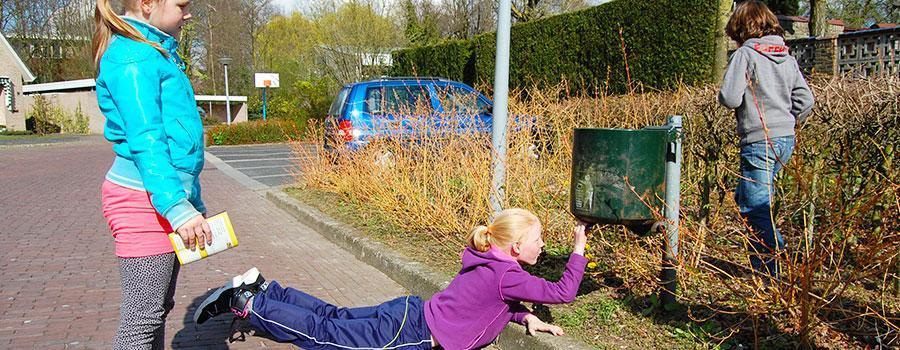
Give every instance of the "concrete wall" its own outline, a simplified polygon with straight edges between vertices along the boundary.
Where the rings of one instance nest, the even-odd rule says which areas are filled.
[[[227,122],[227,113],[226,104],[219,102],[212,102],[212,105],[208,102],[198,102],[198,105],[207,113],[207,117],[216,119],[222,122]],[[248,108],[246,103],[242,102],[231,102],[231,108],[232,122],[244,122],[248,121]]]
[[[781,17],[779,19],[779,23],[785,31],[785,40],[789,40],[807,38],[810,36],[808,27],[809,25],[808,21],[802,21],[792,20],[788,18]],[[843,33],[844,27],[843,25],[839,25],[835,23],[828,23],[827,38],[833,38]]]
[[[900,71],[900,45],[897,45],[900,34],[900,27],[852,32],[843,34],[835,38],[801,39],[788,41],[792,54],[796,59],[801,69],[805,72],[816,72],[830,74],[843,74],[851,71],[861,76],[866,76],[880,72],[895,74]]]
[[[91,90],[59,92],[37,94],[21,95],[17,101],[20,111],[7,120],[13,119],[12,130],[25,130],[25,115],[31,111],[35,96],[41,95],[47,98],[54,107],[59,107],[72,116],[80,104],[82,113],[89,118],[89,129],[92,134],[101,134],[104,128],[105,118],[99,109],[95,91]],[[209,102],[198,102],[198,106],[206,110],[209,116],[224,122],[226,121],[226,111],[225,104],[220,102],[212,102],[212,114],[209,113]],[[246,122],[248,118],[247,104],[243,102],[232,102],[232,122]]]
[[[7,91],[4,89],[0,88],[0,125],[4,125],[10,130],[25,130],[23,105],[21,89],[24,81],[27,77],[20,67],[13,52],[4,49],[2,44],[0,44],[0,76],[9,77],[13,85],[13,91]],[[15,100],[15,104],[12,111],[8,110],[5,104],[6,94],[13,94]]]
[[[23,105],[27,113],[32,109],[33,101],[36,96],[40,95],[46,97],[53,106],[58,107],[70,115],[74,114],[80,104],[83,114],[89,118],[89,129],[92,134],[99,134],[103,132],[105,118],[99,109],[95,91],[73,91],[71,92],[61,92],[24,95],[22,99]]]

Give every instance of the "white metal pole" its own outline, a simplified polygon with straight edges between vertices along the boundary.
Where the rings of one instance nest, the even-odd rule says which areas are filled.
[[[505,196],[506,161],[507,141],[508,106],[509,56],[511,17],[511,0],[501,0],[498,9],[498,23],[496,41],[496,53],[492,127],[493,163],[493,177],[490,201],[494,214],[499,213],[502,209],[502,203]]]
[[[224,64],[225,89],[226,104],[227,124],[228,125],[230,125],[232,120],[231,116],[230,99],[229,93],[228,70],[228,64]]]

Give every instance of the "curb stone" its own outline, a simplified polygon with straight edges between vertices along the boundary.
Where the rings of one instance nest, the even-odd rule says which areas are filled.
[[[24,139],[0,140],[0,149],[33,148],[58,146],[81,145],[98,143],[102,142],[106,142],[106,140],[102,138],[102,135],[92,134],[83,135],[79,134],[69,134],[62,136],[54,137],[47,139]]]
[[[413,294],[421,296],[425,299],[449,285],[453,276],[435,272],[420,263],[412,261],[396,253],[384,244],[365,237],[352,227],[334,219],[279,190],[268,190],[265,197],[293,216],[299,221],[315,230],[331,241],[352,253],[360,260],[378,269],[407,289]],[[495,343],[504,350],[522,349],[527,350],[556,350],[561,349],[578,350],[594,349],[588,345],[569,336],[556,337],[544,333],[534,336],[525,335],[525,327],[517,326],[507,326]]]
[[[213,165],[221,171],[244,186],[253,191],[261,191],[269,188],[269,186],[251,178],[243,173],[235,169],[210,152],[208,151],[204,151],[205,160]]]

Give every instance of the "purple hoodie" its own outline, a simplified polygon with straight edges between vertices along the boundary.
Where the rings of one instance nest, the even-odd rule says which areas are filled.
[[[520,301],[548,304],[556,304],[572,302],[575,298],[588,260],[581,255],[571,254],[562,277],[558,282],[550,282],[531,275],[522,269],[518,262],[496,249],[480,252],[468,247],[462,254],[462,269],[445,290],[437,293],[425,303],[425,316],[427,324],[437,342],[446,350],[469,349],[484,346],[493,341],[511,320],[523,325],[523,320],[529,313],[528,309],[521,305]]]

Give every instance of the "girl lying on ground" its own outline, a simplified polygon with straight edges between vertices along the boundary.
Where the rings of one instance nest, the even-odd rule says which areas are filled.
[[[521,264],[535,265],[544,245],[540,221],[535,215],[525,209],[508,209],[501,212],[490,225],[476,227],[469,237],[469,243],[462,255],[462,268],[446,289],[426,301],[414,296],[404,296],[372,307],[344,308],[331,305],[299,290],[284,287],[275,282],[266,282],[255,267],[217,290],[202,303],[195,313],[195,322],[202,323],[212,317],[229,312],[248,320],[252,327],[267,333],[280,342],[290,342],[305,349],[431,349],[439,346],[449,350],[479,348],[491,343],[511,320],[526,326],[530,332],[542,331],[562,336],[563,331],[560,327],[545,323],[528,311],[520,302],[555,304],[573,302],[588,260],[583,256],[587,240],[584,224],[578,223],[574,229],[574,248],[560,280],[554,283],[531,275],[522,269]]]

